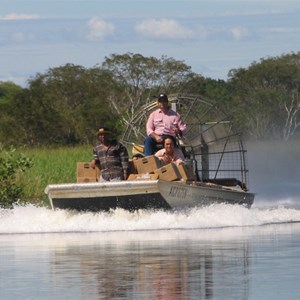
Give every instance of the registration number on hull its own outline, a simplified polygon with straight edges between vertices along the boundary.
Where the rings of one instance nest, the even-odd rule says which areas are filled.
[[[178,198],[185,199],[187,195],[187,189],[182,187],[172,186],[169,193],[169,196]]]

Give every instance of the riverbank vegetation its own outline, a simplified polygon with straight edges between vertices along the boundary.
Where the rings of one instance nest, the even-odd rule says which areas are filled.
[[[49,69],[44,73],[38,74],[28,80],[28,87],[22,88],[10,82],[0,83],[0,141],[4,146],[15,145],[43,146],[52,145],[75,145],[92,143],[95,130],[104,125],[111,127],[116,135],[120,134],[124,125],[132,118],[142,105],[152,102],[159,93],[201,95],[204,99],[215,102],[220,108],[233,115],[233,125],[246,135],[255,139],[273,138],[286,141],[292,138],[300,131],[300,53],[262,59],[248,67],[230,70],[227,81],[206,78],[192,71],[191,67],[182,62],[166,57],[156,58],[143,56],[139,54],[128,53],[121,55],[114,54],[106,58],[102,64],[89,68],[71,64]]]
[[[28,149],[20,149],[19,151],[33,162],[32,167],[25,172],[23,176],[19,178],[18,183],[23,189],[22,201],[33,203],[37,205],[49,205],[48,197],[44,193],[45,188],[48,184],[65,183],[72,183],[76,182],[76,178],[77,162],[88,162],[92,160],[92,145],[77,145],[79,146],[57,147],[45,148],[47,147]]]
[[[21,153],[17,153],[13,146],[5,150],[0,143],[0,206],[6,208],[11,208],[14,202],[18,199],[23,195],[23,190],[22,186],[19,181],[23,174],[27,169],[32,167],[32,160]]]
[[[91,161],[91,147],[95,140],[95,131],[101,126],[110,127],[117,138],[125,125],[143,105],[153,101],[159,93],[200,95],[205,99],[214,102],[231,116],[234,128],[244,133],[245,137],[256,140],[273,139],[285,142],[300,137],[300,52],[274,57],[263,58],[258,62],[253,62],[249,67],[230,70],[227,81],[207,78],[192,71],[191,67],[180,61],[164,56],[160,58],[148,57],[133,53],[113,54],[105,58],[103,63],[90,68],[69,64],[49,69],[29,79],[27,87],[23,88],[11,82],[0,82],[0,144],[7,149],[12,146],[25,153],[33,162],[33,167],[27,169],[23,176],[17,178],[23,187],[25,198],[35,202],[44,201],[43,190],[48,183],[76,182],[76,161]]]

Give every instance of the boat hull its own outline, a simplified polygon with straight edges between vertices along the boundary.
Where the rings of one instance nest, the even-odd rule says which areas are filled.
[[[225,187],[214,185],[211,186],[199,183],[199,185],[190,184],[190,185],[185,184],[176,182],[171,182],[159,181],[158,184],[160,193],[167,201],[170,207],[177,209],[189,208],[197,206],[206,206],[210,205],[214,203],[221,203],[236,204],[243,205],[250,208],[253,203],[255,195],[252,193],[248,193],[241,190],[234,189],[229,187]]]
[[[223,187],[216,187],[187,184],[179,182],[170,182],[159,180],[146,180],[144,181],[126,181],[102,183],[85,183],[63,184],[50,185],[46,187],[45,192],[48,196],[53,209],[67,209],[81,211],[107,211],[112,209],[121,208],[132,211],[139,209],[182,209],[210,205],[214,203],[227,203],[244,205],[250,209],[254,199],[254,194],[249,193],[232,189],[227,189]]]

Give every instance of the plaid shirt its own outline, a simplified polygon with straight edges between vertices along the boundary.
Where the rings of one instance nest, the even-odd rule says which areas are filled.
[[[111,141],[108,147],[102,143],[98,143],[94,146],[93,151],[93,156],[96,162],[99,162],[101,172],[101,176],[108,181],[115,178],[119,178],[124,179],[124,174],[128,175],[127,174],[129,170],[128,152],[125,146],[120,143],[116,141]]]

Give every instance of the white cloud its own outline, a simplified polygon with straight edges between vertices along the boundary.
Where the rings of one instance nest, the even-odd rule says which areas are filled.
[[[12,14],[8,14],[1,16],[0,15],[0,20],[28,20],[37,19],[41,18],[40,15],[36,14],[22,14],[10,13]]]
[[[235,40],[240,40],[244,38],[249,37],[251,34],[248,29],[241,27],[235,27],[231,29],[230,32]]]
[[[187,39],[192,38],[194,34],[192,30],[181,25],[177,22],[171,19],[163,19],[159,20],[153,19],[143,21],[135,26],[135,30],[143,35],[148,37],[152,37],[160,39],[164,38],[171,39]]]
[[[114,25],[110,23],[105,21],[98,17],[93,17],[93,18],[89,20],[88,24],[89,32],[87,35],[87,39],[93,41],[98,41],[102,40],[106,37],[113,34],[115,29]]]

